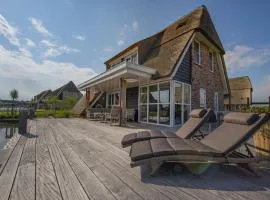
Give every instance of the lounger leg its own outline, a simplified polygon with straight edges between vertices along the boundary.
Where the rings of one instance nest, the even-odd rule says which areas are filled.
[[[238,166],[248,171],[254,175],[257,176],[259,176],[259,174],[251,167],[249,163],[237,163]]]
[[[141,166],[140,169],[141,174],[141,178],[146,178],[150,176],[153,176],[158,170],[163,163],[164,162],[157,162],[151,161],[153,162],[150,162],[147,164]]]

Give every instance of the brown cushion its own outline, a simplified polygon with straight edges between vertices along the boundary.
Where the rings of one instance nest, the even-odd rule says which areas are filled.
[[[205,114],[207,111],[206,109],[195,109],[191,111],[190,116],[190,117],[195,118],[202,118]]]
[[[151,149],[150,140],[146,140],[144,141],[137,142],[133,144],[132,143],[132,147],[130,153],[131,158],[133,161],[136,160],[140,160],[148,158],[152,156],[153,154]]]
[[[255,113],[248,113],[234,112],[230,112],[232,113],[228,113],[224,118],[224,122],[229,123],[239,124],[244,125],[250,125],[254,123],[259,117],[259,115]]]
[[[136,133],[132,133],[124,136],[124,137],[121,142],[122,146],[124,147],[129,146],[134,143],[140,141],[149,140],[147,139],[153,138],[157,138],[174,137],[178,137],[175,133],[167,131],[153,130],[149,130],[151,131],[143,131]]]
[[[222,155],[220,152],[203,144],[198,141],[191,140],[187,139],[177,138],[155,138],[157,139],[152,139],[145,141],[139,142],[132,144],[130,157],[131,156],[131,161],[137,161],[154,157],[164,156],[177,155],[177,154],[182,155],[197,155],[214,156],[218,156]]]

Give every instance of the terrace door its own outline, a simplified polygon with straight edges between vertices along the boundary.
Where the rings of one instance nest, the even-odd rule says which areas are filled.
[[[214,97],[214,109],[216,112],[219,111],[219,103],[218,96],[218,92],[215,92]]]

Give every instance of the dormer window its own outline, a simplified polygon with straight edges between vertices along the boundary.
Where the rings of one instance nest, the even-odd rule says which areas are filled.
[[[200,65],[201,63],[201,58],[200,47],[200,43],[196,41],[194,43],[194,49],[195,59],[195,63]]]
[[[214,72],[214,56],[213,52],[209,51],[209,68],[210,72]]]

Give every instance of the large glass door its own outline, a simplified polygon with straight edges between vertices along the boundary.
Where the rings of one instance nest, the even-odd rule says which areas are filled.
[[[191,107],[191,89],[190,85],[178,82],[175,82],[174,85],[174,125],[180,125],[186,122],[189,117],[189,115]]]

